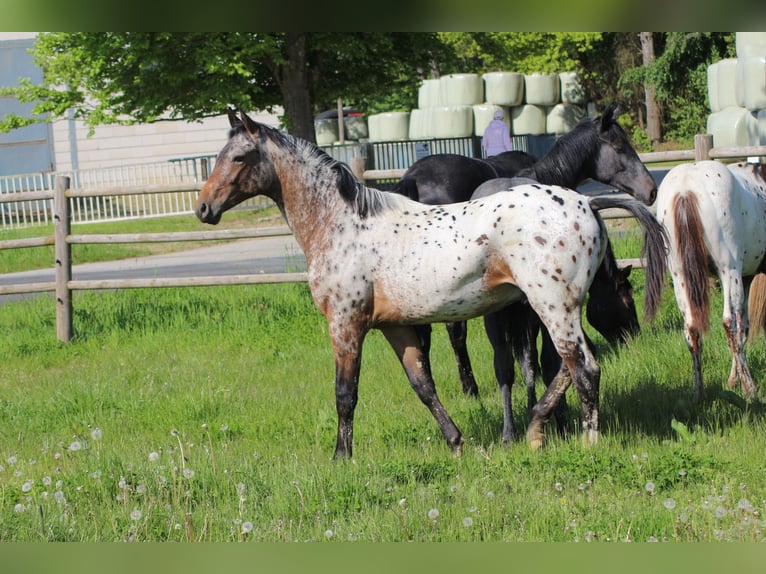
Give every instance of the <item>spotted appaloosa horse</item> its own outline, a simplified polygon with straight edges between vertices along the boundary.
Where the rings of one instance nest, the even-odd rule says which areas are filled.
[[[573,381],[580,395],[583,435],[588,442],[596,442],[599,432],[598,406],[600,370],[586,342],[580,321],[586,291],[602,259],[606,243],[606,227],[593,208],[622,206],[635,212],[647,209],[634,200],[603,198],[591,201],[571,190],[554,186],[524,185],[484,200],[440,206],[426,206],[404,197],[364,187],[353,175],[348,166],[333,159],[313,145],[252,121],[246,114],[229,112],[232,131],[197,199],[196,214],[201,221],[216,225],[225,211],[257,193],[267,195],[278,205],[306,257],[309,286],[315,303],[327,319],[336,365],[335,393],[338,422],[335,458],[351,456],[363,340],[371,328],[380,329],[395,351],[416,394],[432,413],[448,445],[459,453],[464,438],[439,399],[430,372],[424,365],[423,348],[414,325],[468,319],[497,309],[525,296],[547,327],[564,366],[534,409],[527,440],[535,448],[544,442],[544,427],[558,399]],[[661,281],[664,271],[664,246],[661,226],[647,228],[646,241],[650,247],[647,272],[650,280]],[[646,307],[656,309],[659,300],[650,299]]]
[[[670,170],[659,187],[656,208],[657,218],[666,227],[670,242],[668,262],[678,306],[684,317],[684,335],[694,363],[695,399],[699,402],[705,399],[701,362],[703,335],[709,328],[709,275],[718,275],[723,293],[723,325],[733,358],[728,383],[732,388],[740,381],[746,398],[754,397],[755,385],[745,356],[745,347],[749,326],[747,295],[753,275],[766,270],[766,166],[759,164],[740,163],[727,166],[717,161],[703,161],[679,165]]]
[[[451,154],[435,154],[421,159],[412,164],[392,190],[426,204],[444,204],[465,201],[508,188],[508,178],[517,177],[531,179],[541,183],[573,188],[589,178],[617,188],[649,205],[653,203],[657,190],[656,183],[632,146],[627,135],[618,122],[620,111],[617,105],[609,104],[598,118],[583,118],[569,133],[557,139],[551,151],[539,160],[521,151],[505,152],[484,160]],[[540,323],[525,303],[520,302],[502,313],[505,324],[492,319],[490,324],[503,332],[488,333],[493,345],[497,380],[501,387],[513,382],[513,356],[518,359],[527,388],[529,409],[536,403],[535,381],[539,371],[536,342]],[[627,268],[618,274],[601,272],[592,286],[586,310],[588,321],[613,345],[640,331]],[[446,326],[457,363],[459,376],[464,393],[476,397],[479,393],[467,348],[467,322],[448,322]],[[427,351],[430,347],[431,326],[424,326],[420,329]],[[604,262],[615,269],[617,264],[610,248]],[[545,372],[559,367],[555,365],[542,365],[545,382]],[[543,357],[555,358],[555,354],[544,352]]]

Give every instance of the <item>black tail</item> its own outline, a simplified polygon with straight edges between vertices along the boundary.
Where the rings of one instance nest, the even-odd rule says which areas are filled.
[[[606,196],[589,198],[590,207],[596,212],[609,208],[617,208],[627,210],[637,219],[644,230],[644,242],[640,256],[646,260],[646,280],[644,313],[647,318],[653,318],[659,309],[667,264],[667,245],[669,244],[666,231],[644,204],[632,198],[621,198]]]

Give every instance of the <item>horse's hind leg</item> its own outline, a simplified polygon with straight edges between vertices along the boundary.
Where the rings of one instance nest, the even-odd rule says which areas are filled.
[[[446,326],[450,340],[458,366],[459,374],[463,391],[467,396],[478,397],[479,393],[477,384],[474,377],[467,349],[467,324],[464,320],[460,322],[448,322]]]
[[[723,325],[729,347],[732,354],[732,366],[728,381],[729,388],[735,388],[737,381],[741,381],[744,395],[750,400],[755,394],[755,385],[747,361],[745,351],[745,343],[747,339],[749,327],[749,321],[746,308],[747,304],[745,289],[741,275],[730,268],[722,283],[724,300],[723,315]]]
[[[336,446],[334,459],[352,457],[353,429],[354,413],[358,397],[358,385],[361,362],[361,348],[365,333],[361,331],[355,334],[347,333],[340,333],[332,337],[336,369],[335,389],[338,424]],[[331,334],[334,331],[331,326]]]
[[[410,326],[383,327],[381,330],[396,353],[407,375],[412,388],[423,403],[427,406],[437,422],[449,446],[456,454],[460,454],[463,441],[461,434],[437,396],[434,382],[429,370],[425,367],[426,363],[420,339],[415,328]]]
[[[510,316],[512,305],[499,311],[485,315],[484,320],[485,330],[493,350],[493,357],[495,374],[500,390],[503,409],[503,421],[502,440],[504,444],[518,440],[518,434],[513,421],[512,402],[512,396],[511,391],[515,376],[514,369],[514,356],[509,339],[510,335],[509,331],[512,327],[510,323],[515,318]]]

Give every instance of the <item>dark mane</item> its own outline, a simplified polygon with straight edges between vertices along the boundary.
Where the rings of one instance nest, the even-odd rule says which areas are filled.
[[[573,130],[557,139],[551,151],[533,165],[518,172],[517,177],[526,177],[553,184],[569,187],[574,187],[583,179],[582,168],[590,161],[598,136],[596,126],[600,119],[583,118]],[[580,168],[579,172],[574,172],[574,167]]]
[[[396,204],[396,200],[391,199],[392,194],[385,193],[375,189],[369,188],[359,181],[346,163],[337,160],[315,145],[307,141],[295,137],[269,126],[259,124],[261,131],[261,138],[266,137],[280,147],[290,152],[298,154],[311,162],[316,162],[317,168],[329,170],[335,177],[335,185],[340,195],[359,217],[364,218],[377,215]],[[232,130],[232,134],[237,130],[242,128],[238,127]]]

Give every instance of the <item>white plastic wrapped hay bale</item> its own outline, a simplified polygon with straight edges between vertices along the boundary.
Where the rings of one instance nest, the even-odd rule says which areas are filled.
[[[729,58],[717,62],[708,66],[708,93],[711,110],[713,113],[718,112],[728,107],[743,107],[744,101],[738,101],[737,92],[737,58]]]
[[[752,56],[766,56],[766,32],[737,32],[735,39],[736,53],[738,58],[744,58]]]
[[[525,76],[525,100],[527,104],[542,106],[550,106],[554,105],[560,101],[560,80],[558,74],[545,74],[536,73]]]
[[[471,106],[440,106],[429,108],[427,115],[425,131],[426,137],[439,138],[445,138],[468,137],[472,135],[473,129],[473,110]]]
[[[512,133],[516,135],[541,135],[545,133],[546,127],[546,115],[545,108],[536,105],[528,104],[512,108]]]
[[[510,129],[510,121],[508,109],[502,106],[486,103],[473,105],[474,125],[474,135],[479,136],[483,136],[485,130],[494,117],[494,113],[499,110],[499,111],[503,112],[503,119]]]
[[[546,133],[550,134],[561,135],[570,132],[585,115],[584,108],[577,105],[560,103],[549,108],[546,115]]]
[[[451,74],[440,79],[441,85],[441,97],[442,105],[447,106],[471,106],[480,103],[484,101],[484,85],[481,77],[477,74]]]
[[[425,135],[426,115],[426,110],[431,109],[430,107],[425,109],[414,109],[410,111],[408,138],[412,140],[423,139],[428,136]]]
[[[763,109],[756,112],[755,116],[758,126],[760,145],[766,145],[766,109]],[[762,157],[761,160],[762,163],[766,163],[766,157]]]
[[[315,128],[316,142],[318,146],[330,145],[339,140],[338,119],[336,118],[315,119]]]
[[[511,72],[493,72],[485,73],[482,77],[484,81],[485,103],[511,107],[521,105],[524,98],[524,75],[519,73]]]
[[[757,56],[753,55],[744,57],[737,57],[737,99],[741,106],[753,111],[755,111],[766,108],[766,54]]]
[[[713,135],[713,147],[735,147],[759,145],[761,137],[758,120],[749,110],[739,107],[727,107],[720,111],[709,115],[707,121],[707,133]]]
[[[369,116],[368,120],[369,136],[369,141],[400,141],[407,140],[409,135],[409,124],[410,112],[386,112]]]
[[[561,102],[569,104],[584,105],[587,100],[584,87],[577,72],[565,72],[559,74]]]
[[[442,105],[441,96],[441,83],[439,79],[425,79],[419,88],[418,95],[418,108],[423,109],[430,107]]]
[[[354,140],[367,139],[369,134],[367,120],[361,115],[351,115],[344,118],[344,122],[345,138],[349,140]]]

